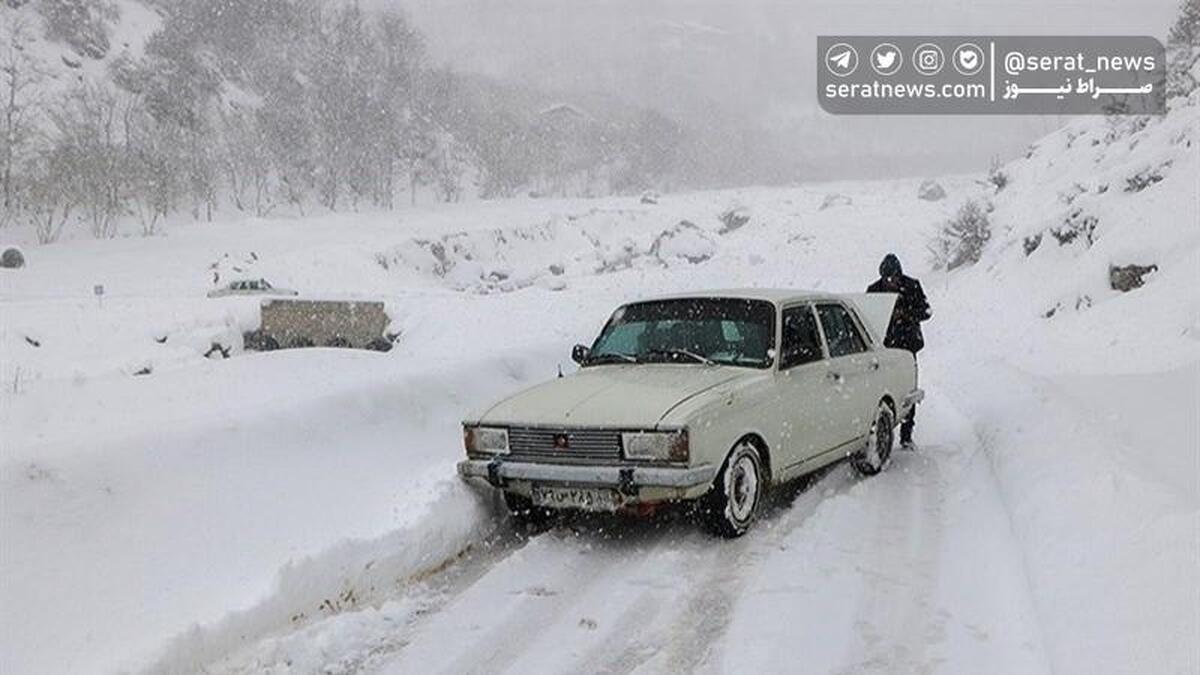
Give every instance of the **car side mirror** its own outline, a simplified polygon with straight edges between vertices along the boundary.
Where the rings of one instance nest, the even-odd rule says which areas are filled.
[[[578,364],[582,365],[587,360],[590,355],[590,350],[588,347],[581,344],[576,344],[572,349],[571,356],[572,360]]]

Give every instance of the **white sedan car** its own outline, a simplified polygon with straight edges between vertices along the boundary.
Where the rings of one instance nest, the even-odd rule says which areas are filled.
[[[896,297],[889,294],[835,295],[804,291],[749,289],[700,293],[630,303],[617,309],[590,348],[578,344],[572,354],[580,370],[510,396],[463,423],[467,459],[457,465],[461,477],[502,489],[508,507],[517,518],[540,519],[560,509],[645,511],[660,503],[694,500],[711,529],[722,536],[740,536],[752,524],[768,488],[847,457],[861,474],[872,475],[884,469],[892,450],[894,427],[920,398],[913,355],[881,345]]]

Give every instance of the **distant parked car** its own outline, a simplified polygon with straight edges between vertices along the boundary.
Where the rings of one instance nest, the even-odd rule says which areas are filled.
[[[294,290],[274,287],[264,279],[238,280],[230,282],[227,286],[209,291],[207,295],[210,298],[247,295],[297,296],[298,292]]]
[[[695,500],[712,531],[725,536],[740,536],[752,524],[768,488],[847,457],[860,473],[870,476],[883,470],[892,451],[894,427],[920,399],[913,354],[881,345],[896,297],[888,294],[842,296],[800,291],[754,289],[713,292],[638,302],[619,307],[591,346],[576,345],[572,356],[582,369],[510,396],[463,423],[467,459],[457,465],[461,477],[500,488],[511,512],[518,518],[541,519],[562,508],[595,511],[646,510],[659,503]]]

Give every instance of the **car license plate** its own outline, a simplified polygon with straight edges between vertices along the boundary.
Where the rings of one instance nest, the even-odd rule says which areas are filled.
[[[613,490],[599,489],[534,486],[532,490],[532,500],[535,505],[551,508],[569,508],[593,511],[615,511],[619,505],[617,495]]]

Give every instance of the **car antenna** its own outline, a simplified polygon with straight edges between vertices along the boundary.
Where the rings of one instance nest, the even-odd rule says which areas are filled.
[[[558,365],[558,370],[557,377],[561,379],[564,375],[563,376],[562,366],[560,362]]]

